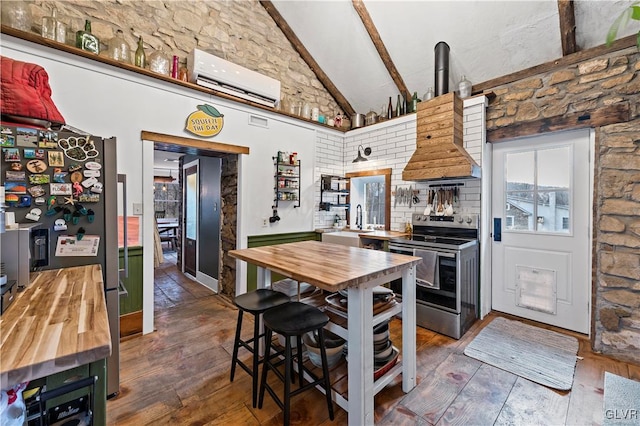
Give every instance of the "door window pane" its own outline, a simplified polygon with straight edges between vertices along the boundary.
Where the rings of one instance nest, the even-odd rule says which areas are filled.
[[[185,217],[186,221],[185,234],[188,239],[196,240],[197,221],[196,215],[198,211],[197,206],[198,191],[197,190],[197,173],[193,173],[186,176],[186,186],[185,190],[186,206],[186,215]]]
[[[563,146],[549,149],[536,149],[524,152],[509,153],[505,155],[505,166],[506,180],[504,217],[510,216],[509,225],[505,230],[561,233],[568,234],[571,230],[571,192],[572,150],[570,146]]]

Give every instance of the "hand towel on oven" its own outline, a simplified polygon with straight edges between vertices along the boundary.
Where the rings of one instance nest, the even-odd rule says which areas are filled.
[[[437,253],[429,250],[414,249],[414,256],[422,258],[422,262],[416,266],[416,281],[425,283],[430,286],[435,286],[435,280],[437,261]]]

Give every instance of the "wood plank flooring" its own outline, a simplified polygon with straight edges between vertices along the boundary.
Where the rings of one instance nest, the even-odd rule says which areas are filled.
[[[107,424],[112,425],[279,425],[284,420],[280,411],[267,394],[262,410],[251,407],[251,380],[244,371],[238,368],[234,382],[228,381],[237,311],[229,300],[186,278],[175,268],[175,253],[165,252],[165,262],[156,271],[155,304],[156,332],[124,340],[121,345],[121,395],[107,402]],[[457,424],[472,425],[510,424],[595,425],[602,423],[604,371],[640,381],[640,366],[617,361],[591,352],[588,341],[583,336],[548,326],[538,325],[578,337],[581,343],[572,391],[566,392],[555,391],[463,355],[464,348],[487,323],[500,314],[493,313],[478,323],[459,341],[421,328],[417,329],[417,387],[408,394],[402,393],[400,376],[375,397],[375,422],[384,425],[440,425]],[[292,399],[291,423],[298,425],[347,425],[347,413],[334,404],[336,415],[334,422],[329,421],[323,394],[312,390]],[[331,371],[339,390],[346,391],[346,378],[338,378],[346,370],[344,361]],[[392,340],[401,341],[401,322],[395,319],[391,325]],[[252,333],[251,316],[245,315],[244,331],[245,337]],[[249,359],[246,353],[240,358]]]

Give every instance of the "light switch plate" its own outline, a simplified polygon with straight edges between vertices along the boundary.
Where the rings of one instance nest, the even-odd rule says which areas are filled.
[[[133,203],[133,214],[138,215],[142,215],[143,213],[143,204],[141,203]]]

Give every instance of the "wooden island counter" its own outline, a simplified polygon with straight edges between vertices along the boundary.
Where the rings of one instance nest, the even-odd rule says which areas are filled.
[[[346,397],[333,389],[332,397],[337,404],[348,412],[349,425],[368,425],[374,423],[374,396],[398,375],[402,373],[402,390],[407,393],[416,386],[416,370],[415,267],[422,260],[417,257],[314,241],[303,241],[291,243],[234,250],[228,252],[231,257],[257,265],[258,288],[266,288],[271,281],[271,271],[300,282],[305,282],[324,290],[335,292],[346,288],[349,300],[347,314],[348,329],[330,322],[326,328],[348,341],[349,350],[347,368],[348,391]],[[381,377],[374,381],[373,327],[402,312],[402,360]],[[402,277],[403,298],[401,304],[377,315],[373,314],[373,288]]]
[[[106,358],[111,354],[111,341],[104,292],[101,265],[84,266],[50,270],[33,274],[30,285],[22,292],[18,294],[16,300],[0,318],[0,388],[4,389],[15,384],[40,378]]]

